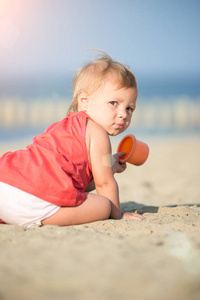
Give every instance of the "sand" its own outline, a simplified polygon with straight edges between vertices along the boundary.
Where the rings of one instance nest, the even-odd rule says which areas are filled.
[[[124,173],[116,176],[120,188],[121,206],[123,211],[137,211],[143,214],[145,220],[141,222],[136,220],[109,220],[77,226],[67,227],[50,226],[25,229],[20,227],[9,225],[0,225],[0,300],[7,300],[47,300],[69,300],[137,299],[141,300],[146,299],[154,300],[161,299],[191,300],[200,299],[200,154],[200,138],[194,136],[186,137],[182,137],[154,139],[150,137],[146,140],[150,147],[150,155],[148,160],[143,166],[137,167],[130,165]],[[10,146],[11,145],[1,145],[0,153]]]

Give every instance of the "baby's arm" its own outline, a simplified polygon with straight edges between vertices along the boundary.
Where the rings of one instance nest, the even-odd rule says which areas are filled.
[[[121,173],[121,172],[125,171],[126,167],[126,163],[120,163],[120,157],[124,155],[126,153],[124,152],[119,152],[121,153],[117,153],[113,155],[112,155],[111,159],[112,165],[112,170],[113,174],[117,173]],[[92,180],[86,189],[85,192],[89,192],[94,190],[96,189],[95,185],[94,180]]]
[[[88,121],[87,131],[90,138],[89,149],[89,155],[92,167],[93,176],[97,193],[98,194],[103,196],[109,199],[111,203],[111,218],[116,219],[121,219],[121,211],[120,207],[119,200],[118,186],[113,175],[112,167],[111,154],[111,148],[110,141],[108,135],[104,129],[92,121]]]

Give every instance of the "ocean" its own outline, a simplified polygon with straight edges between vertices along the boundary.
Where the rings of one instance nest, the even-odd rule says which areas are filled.
[[[35,77],[31,76],[26,78],[0,78],[0,141],[13,140],[36,135],[43,132],[46,127],[51,124],[64,118],[72,98],[71,83],[72,74],[66,74],[62,76],[57,76]],[[127,132],[140,136],[148,135],[149,136],[194,134],[200,136],[200,76],[157,76],[137,75],[139,94],[136,111],[134,113],[133,120]]]

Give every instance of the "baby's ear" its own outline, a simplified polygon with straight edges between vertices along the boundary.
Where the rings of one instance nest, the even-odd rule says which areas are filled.
[[[88,94],[86,92],[82,91],[80,91],[78,95],[78,102],[79,110],[82,111],[87,111],[88,105],[88,101],[89,103],[88,98]]]

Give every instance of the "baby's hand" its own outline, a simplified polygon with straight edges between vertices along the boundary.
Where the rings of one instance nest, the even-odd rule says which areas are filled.
[[[112,168],[113,174],[118,173],[119,173],[123,172],[126,168],[126,166],[127,168],[126,163],[120,163],[120,158],[126,154],[126,152],[120,152],[113,155],[113,163]]]
[[[133,219],[140,220],[141,221],[145,219],[143,216],[137,213],[133,213],[125,212],[126,213],[122,213],[122,219]]]

